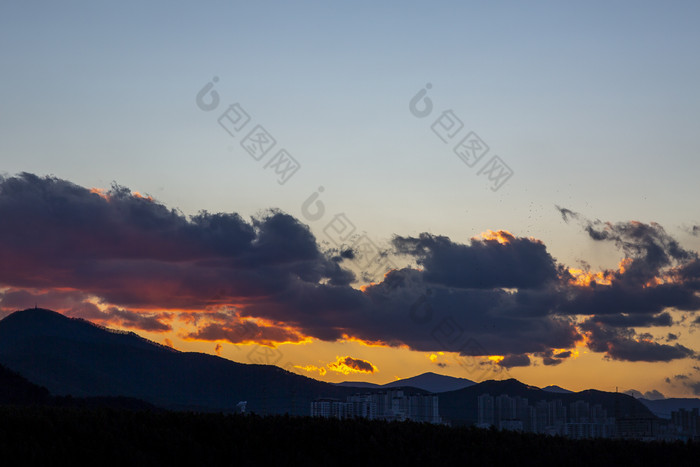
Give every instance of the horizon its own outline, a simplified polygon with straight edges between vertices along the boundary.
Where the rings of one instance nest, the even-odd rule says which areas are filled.
[[[128,0],[117,5],[7,4],[0,6],[0,52],[4,58],[0,124],[0,319],[15,310],[40,307],[140,336],[178,350],[202,352],[238,362],[271,364],[323,382],[357,381],[384,384],[429,372],[476,381],[513,378],[537,387],[556,385],[570,390],[635,391],[654,397],[700,397],[700,188],[699,87],[700,4],[679,1],[672,9],[649,1],[568,5],[551,2],[466,5],[457,2],[330,5],[314,1],[264,4],[212,2],[205,7],[165,2],[142,4]]]
[[[593,390],[600,390],[592,387],[583,389],[578,391],[572,391],[555,383],[540,387],[515,378],[499,379],[476,381],[472,381],[467,378],[451,376],[433,371],[426,371],[426,372],[399,379],[392,380],[385,383],[370,383],[379,387],[383,387],[391,383],[413,379],[428,375],[451,378],[469,381],[471,384],[476,385],[481,383],[515,381],[528,387],[546,391],[550,388],[566,391],[573,394]],[[133,334],[148,341],[160,347],[166,347],[179,352],[185,352],[149,339],[134,331],[129,331],[108,327],[81,317],[74,317],[66,316],[53,310],[42,308],[35,304],[35,307],[22,310],[17,310],[8,314],[0,319],[0,322],[12,314],[30,311],[42,311],[51,313],[72,320],[76,320],[96,326],[100,329],[110,332],[116,331]],[[630,396],[636,399],[659,400],[672,399],[659,394],[643,394],[633,389],[621,392],[617,388],[614,392]],[[329,384],[347,384],[349,387],[352,383],[365,384],[369,383],[368,381],[356,380],[345,380]],[[214,355],[204,352],[194,352],[210,355],[237,363],[241,363],[245,365],[252,365],[257,363],[243,362],[236,362],[220,355]],[[306,375],[302,374],[300,375],[321,382],[327,383],[329,382]],[[460,389],[450,389],[445,391],[437,391],[437,393],[454,391]],[[412,386],[395,386],[394,389]],[[700,401],[699,397],[692,398]],[[286,369],[290,372],[295,370]],[[363,386],[358,386],[359,390]]]

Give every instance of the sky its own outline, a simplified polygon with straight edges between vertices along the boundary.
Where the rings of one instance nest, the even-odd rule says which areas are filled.
[[[244,363],[269,363],[324,381],[359,380],[384,383],[430,371],[479,381],[512,377],[536,386],[555,384],[571,389],[658,391],[667,396],[700,396],[700,264],[699,159],[700,84],[700,6],[695,2],[528,2],[293,2],[118,2],[8,2],[0,4],[0,220],[0,316],[35,305],[140,334],[180,350],[206,352]]]

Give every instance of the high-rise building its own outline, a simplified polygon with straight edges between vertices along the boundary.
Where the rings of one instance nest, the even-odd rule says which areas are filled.
[[[389,390],[376,393],[348,396],[345,402],[327,398],[317,399],[311,403],[311,415],[330,418],[353,418],[357,417],[371,419],[394,420],[398,421],[409,420],[432,423],[441,423],[439,412],[438,396],[433,394],[406,394],[401,390]]]
[[[495,426],[494,407],[494,400],[493,396],[486,394],[481,394],[477,399],[478,412],[477,417],[477,422],[478,426],[486,428],[491,426]]]

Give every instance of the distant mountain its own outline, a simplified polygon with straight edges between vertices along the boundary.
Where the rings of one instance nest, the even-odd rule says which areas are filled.
[[[55,396],[73,396],[81,399],[83,405],[125,404],[138,406],[144,402],[165,408],[204,411],[233,411],[238,401],[247,400],[249,410],[260,414],[285,413],[308,415],[311,401],[322,396],[344,400],[348,395],[409,386],[418,387],[414,392],[439,391],[440,416],[457,424],[470,424],[476,421],[477,397],[484,393],[526,397],[533,406],[537,401],[560,399],[566,404],[579,400],[602,404],[611,416],[655,417],[645,405],[628,395],[590,390],[571,394],[545,391],[512,379],[504,381],[488,381],[476,384],[468,380],[429,373],[391,383],[383,387],[349,387],[321,382],[283,370],[275,366],[242,364],[207,354],[177,351],[142,338],[133,333],[112,331],[79,319],[72,319],[48,310],[32,309],[11,314],[0,322],[0,363],[35,384],[46,388]],[[440,392],[450,385],[469,385],[456,390]]]
[[[360,388],[367,389],[381,389],[382,385],[366,382],[362,382],[344,381],[346,382],[334,383],[334,385],[344,387]]]
[[[696,408],[700,409],[700,398],[671,398],[655,400],[651,400],[642,398],[636,400],[638,400],[653,412],[658,417],[669,419],[671,418],[671,412],[681,410],[679,409],[691,410]]]
[[[343,399],[357,390],[339,387],[289,372],[274,366],[242,364],[211,355],[191,352],[180,352],[142,338],[133,333],[112,331],[83,320],[69,318],[50,310],[30,309],[11,314],[0,322],[0,363],[58,396],[89,397],[122,396],[139,399],[164,408],[202,410],[233,410],[239,401],[248,401],[248,409],[260,413],[283,413],[288,411],[294,414],[308,415],[311,401],[318,397],[335,397]]]
[[[395,381],[381,385],[364,382],[347,382],[337,383],[337,385],[347,387],[364,388],[381,389],[407,387],[411,387],[434,393],[438,393],[460,389],[474,385],[476,382],[463,378],[454,377],[428,372],[420,375]]]
[[[483,394],[517,396],[527,398],[530,405],[534,405],[539,401],[549,401],[560,399],[566,405],[579,400],[594,404],[601,404],[606,410],[609,415],[621,418],[656,418],[652,412],[643,404],[631,396],[618,393],[612,393],[594,390],[589,390],[573,393],[556,393],[542,390],[536,387],[527,385],[514,379],[510,379],[502,381],[487,381],[459,390],[440,394],[439,404],[441,416],[458,425],[477,423],[477,397]]]
[[[556,385],[550,385],[543,388],[541,390],[553,393],[566,394],[570,394],[574,392],[569,390],[568,390]]]
[[[457,390],[474,385],[476,382],[463,378],[454,377],[428,372],[420,375],[396,381],[382,385],[386,388],[405,387],[414,387],[435,393],[438,393]]]

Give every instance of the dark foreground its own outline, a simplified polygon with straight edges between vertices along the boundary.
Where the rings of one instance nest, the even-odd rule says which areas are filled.
[[[537,435],[411,423],[392,423],[364,420],[346,421],[315,419],[304,417],[205,414],[89,408],[43,407],[0,407],[0,465],[92,465],[96,464],[155,465],[204,465],[215,462],[221,465],[383,465],[463,466],[468,465],[565,465],[569,466],[612,465],[664,465],[673,466],[696,465],[700,455],[700,445],[684,443],[669,444],[611,440],[573,440]]]

